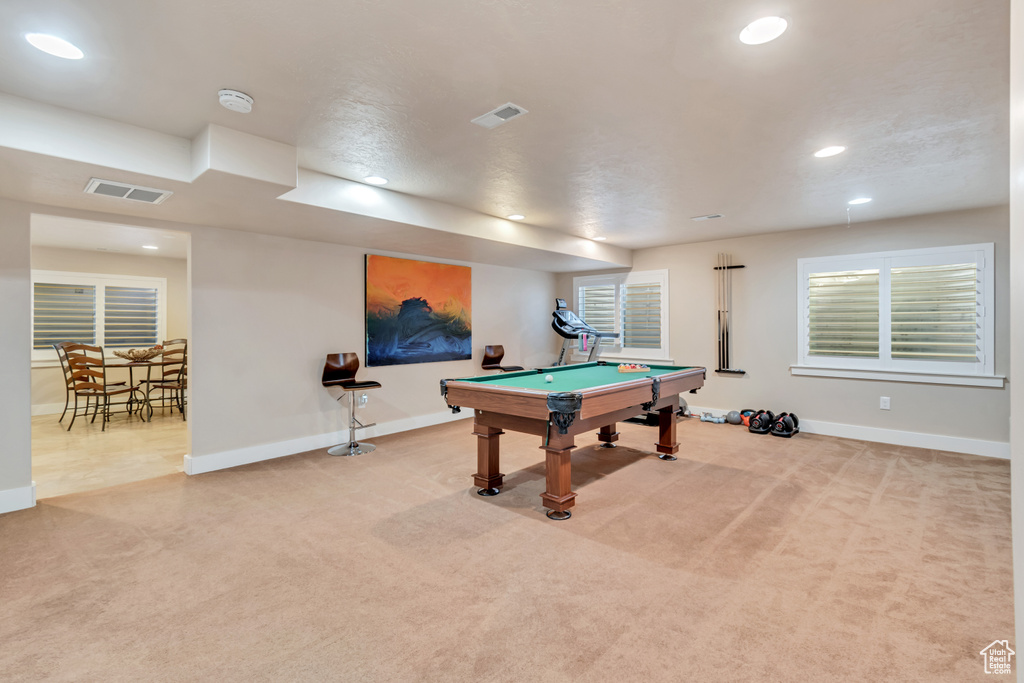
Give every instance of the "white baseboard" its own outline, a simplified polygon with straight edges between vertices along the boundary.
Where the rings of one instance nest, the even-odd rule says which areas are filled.
[[[1010,459],[1010,446],[1008,442],[1002,442],[880,428],[821,421],[799,419],[799,430],[803,432],[890,444],[947,451],[961,453],[1006,459]],[[697,414],[704,412],[709,412],[715,415],[726,415],[727,410],[690,406],[691,412]]]
[[[56,403],[52,403],[50,404],[33,404],[31,408],[31,416],[60,414],[64,409],[64,404]]]
[[[34,507],[36,503],[36,486],[34,480],[31,485],[14,489],[0,490],[0,514]]]
[[[349,441],[348,428],[339,431],[226,451],[200,456],[184,455],[184,472],[189,475],[200,474],[333,446]],[[407,431],[473,417],[472,410],[453,415],[450,411],[446,411],[385,422],[359,431],[358,438],[362,440],[368,440],[374,437]]]

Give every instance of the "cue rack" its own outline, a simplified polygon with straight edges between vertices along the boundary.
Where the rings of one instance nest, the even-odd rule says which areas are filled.
[[[732,270],[744,268],[744,265],[733,265],[731,254],[718,253],[717,258],[718,265],[713,269],[717,272],[716,292],[717,298],[718,361],[717,373],[743,375],[746,371],[731,367],[731,336]]]

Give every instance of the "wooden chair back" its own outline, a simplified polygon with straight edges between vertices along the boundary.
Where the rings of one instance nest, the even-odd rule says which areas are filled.
[[[75,392],[105,391],[106,387],[105,363],[102,347],[75,343],[65,343],[63,348],[70,373],[70,382]]]
[[[504,353],[503,345],[486,345],[484,352],[484,357],[481,365],[486,368],[488,366],[499,366],[505,354]]]
[[[59,342],[52,345],[55,350],[63,372],[66,388],[70,389],[73,383],[67,357],[66,347],[72,344],[74,342]]]
[[[322,384],[325,386],[335,386],[355,379],[356,374],[360,366],[359,360],[356,353],[346,353],[336,354],[328,354],[326,360],[322,376]]]
[[[183,383],[187,373],[187,339],[175,339],[163,342],[162,360],[166,362],[175,361],[173,365],[167,365],[163,366],[162,377],[163,382]]]

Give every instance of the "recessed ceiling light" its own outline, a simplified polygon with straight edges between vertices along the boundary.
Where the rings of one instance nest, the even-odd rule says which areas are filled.
[[[367,183],[373,185],[383,185],[388,183],[388,179],[382,177],[376,176],[369,176],[362,179]]]
[[[80,59],[84,57],[82,50],[69,42],[58,37],[46,34],[30,33],[25,35],[26,40],[32,45],[38,49],[51,55],[66,59]]]
[[[871,202],[873,198],[861,197],[862,198],[857,198],[849,201],[848,204],[852,205],[856,205],[865,204]]]
[[[824,158],[838,155],[846,150],[846,146],[829,146],[815,152],[814,156],[818,158]]]
[[[158,246],[152,245],[143,245],[142,248],[145,249],[154,250],[158,250],[159,248]]]
[[[740,41],[749,45],[757,45],[769,42],[779,37],[787,29],[788,23],[784,18],[771,16],[759,19],[746,26],[741,32],[739,36]]]
[[[517,221],[525,219],[525,216],[520,214],[511,214],[506,217],[510,220],[515,220]]]
[[[594,241],[605,241],[607,238],[603,236],[598,236],[591,238]]]

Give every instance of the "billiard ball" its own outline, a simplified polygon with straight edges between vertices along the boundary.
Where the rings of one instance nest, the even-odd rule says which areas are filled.
[[[545,376],[545,382],[549,383],[553,382],[554,378],[553,375],[549,374]]]

